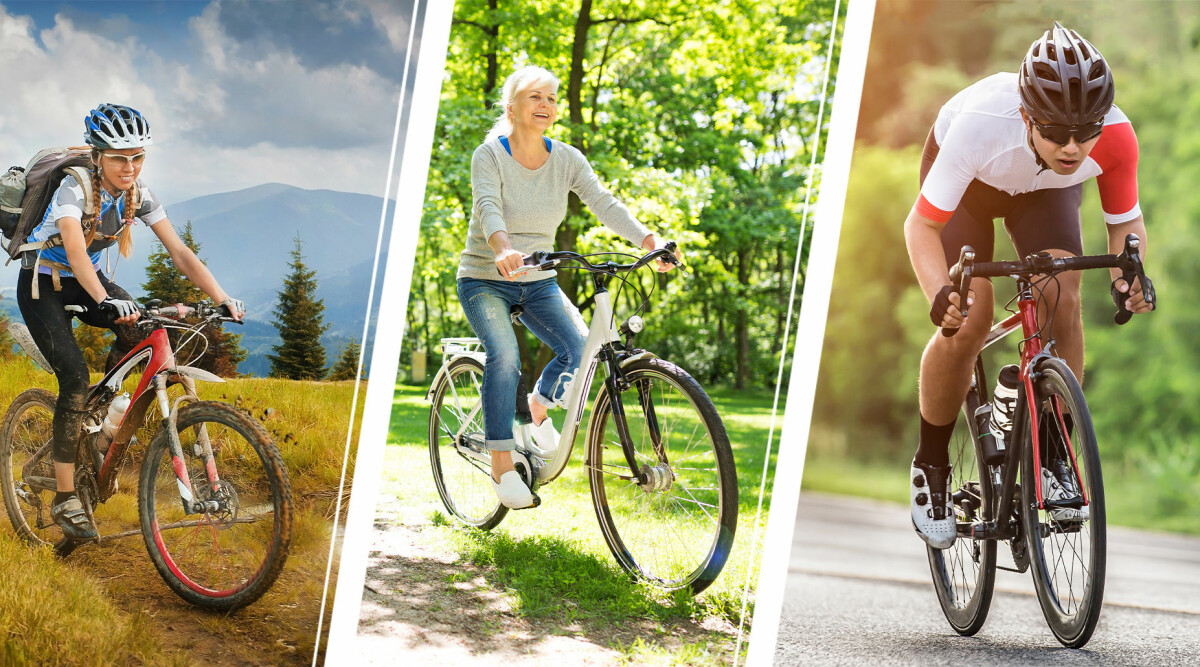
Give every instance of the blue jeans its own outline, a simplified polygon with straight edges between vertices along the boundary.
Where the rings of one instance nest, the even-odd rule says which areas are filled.
[[[524,312],[519,321],[557,354],[545,367],[535,387],[534,400],[549,408],[561,404],[565,399],[569,381],[573,379],[580,364],[587,328],[578,310],[564,295],[553,278],[530,282],[511,282],[464,278],[458,280],[458,296],[472,329],[485,345],[486,361],[482,384],[482,396],[486,445],[492,451],[512,451],[515,447],[513,430],[516,408],[516,395],[520,374],[520,362],[517,340],[509,316],[511,305],[522,305]]]

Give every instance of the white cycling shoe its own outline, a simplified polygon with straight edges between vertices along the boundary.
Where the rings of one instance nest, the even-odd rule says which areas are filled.
[[[950,465],[940,468],[922,465],[914,462],[911,469],[910,484],[911,513],[913,525],[921,539],[933,548],[946,549],[952,546],[957,536],[956,522],[950,490]],[[940,492],[931,492],[931,485],[940,488]]]
[[[514,470],[503,473],[498,484],[494,479],[491,480],[495,493],[502,504],[511,509],[523,509],[534,505],[534,495],[522,479],[519,473]]]
[[[1072,499],[1079,495],[1075,490],[1076,484],[1071,471],[1065,466],[1061,466],[1060,474],[1056,475],[1049,468],[1041,467],[1041,475],[1042,493],[1044,500],[1052,500],[1056,501]],[[1050,515],[1053,521],[1064,523],[1082,523],[1090,517],[1089,507],[1085,505],[1079,509],[1069,508],[1060,508],[1051,510]]]

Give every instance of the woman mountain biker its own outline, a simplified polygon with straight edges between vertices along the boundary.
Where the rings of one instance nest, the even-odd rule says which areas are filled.
[[[579,312],[558,287],[552,271],[511,276],[529,253],[553,250],[556,230],[565,218],[569,193],[574,191],[602,223],[627,240],[649,251],[662,244],[602,185],[584,155],[574,147],[543,136],[556,119],[558,78],[541,67],[522,67],[511,74],[503,84],[499,117],[483,143],[473,153],[471,167],[473,205],[466,242],[457,274],[457,292],[471,328],[487,348],[481,389],[486,445],[491,452],[492,483],[500,502],[513,509],[532,505],[533,494],[515,470],[511,453],[516,445],[513,428],[520,364],[517,342],[509,317],[511,306],[522,306],[521,322],[555,352],[528,399],[534,424],[533,439],[541,450],[556,450],[558,434],[547,414],[550,407],[560,405],[579,365],[587,328]],[[673,265],[659,260],[657,270],[668,271]]]
[[[94,539],[97,534],[74,490],[74,468],[78,439],[86,413],[83,409],[89,382],[88,367],[73,334],[69,304],[85,308],[78,316],[86,325],[109,328],[117,335],[106,362],[111,369],[145,336],[133,325],[141,315],[128,292],[109,280],[100,269],[101,252],[116,243],[122,256],[128,257],[132,251],[131,229],[138,219],[151,228],[169,253],[174,266],[240,322],[245,310],[243,302],[229,297],[200,260],[177,235],[160,202],[139,177],[152,137],[147,119],[130,107],[103,103],[84,118],[84,140],[91,149],[91,214],[85,214],[84,187],[71,174],[62,179],[41,222],[29,235],[27,243],[46,242],[40,249],[24,252],[18,286],[18,305],[32,338],[53,369],[60,387],[53,419],[53,457],[57,491],[49,511],[55,523],[72,539]]]
[[[992,324],[993,298],[991,282],[974,278],[965,319],[947,274],[965,244],[974,247],[977,261],[991,261],[994,244],[994,218],[1002,217],[1019,256],[1044,251],[1058,257],[1082,255],[1080,208],[1083,181],[1095,176],[1106,223],[1109,252],[1121,253],[1126,234],[1135,233],[1146,251],[1146,230],[1138,202],[1136,138],[1129,120],[1114,104],[1113,75],[1102,55],[1076,32],[1056,24],[1031,45],[1018,74],[998,73],[965,88],[943,106],[926,143],[921,166],[921,192],[904,225],[909,258],[920,285],[931,304],[930,318],[935,325],[958,330],[952,338],[935,333],[922,356],[919,385],[920,441],[911,469],[911,518],[919,536],[934,548],[949,548],[957,535],[950,493],[949,441],[972,375],[974,361]],[[1040,319],[1054,322],[1055,345],[1076,376],[1083,378],[1083,344],[1079,272],[1067,272],[1042,285],[1047,310]],[[1130,286],[1113,269],[1112,297],[1137,314],[1152,310],[1137,280]],[[1072,479],[1044,468],[1041,477],[1045,496],[1053,499],[1075,484]]]

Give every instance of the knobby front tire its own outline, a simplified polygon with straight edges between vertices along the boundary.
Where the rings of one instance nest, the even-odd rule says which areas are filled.
[[[53,545],[63,540],[63,533],[51,519],[49,513],[54,495],[53,491],[31,487],[23,482],[22,471],[27,462],[52,440],[52,424],[56,400],[55,395],[44,389],[28,389],[15,398],[5,415],[0,434],[0,484],[9,519],[18,535],[33,546]],[[51,452],[47,450],[31,471],[32,476],[53,480],[54,476]]]
[[[587,435],[587,464],[593,504],[606,542],[621,568],[654,585],[668,589],[688,588],[696,595],[715,581],[729,557],[736,530],[738,506],[737,477],[731,447],[722,422],[710,398],[690,375],[669,362],[657,359],[636,360],[623,368],[630,388],[614,398],[604,386],[596,399]],[[637,467],[656,476],[658,483],[642,483],[629,479],[631,472],[623,450],[613,415],[614,400],[622,404]]]
[[[972,540],[960,534],[950,548],[943,550],[926,545],[929,564],[940,606],[951,627],[960,635],[971,636],[980,630],[987,618],[994,589],[997,544],[995,540]],[[993,493],[988,477],[988,471],[979,448],[978,432],[974,414],[983,399],[979,387],[984,381],[977,368],[975,379],[962,408],[963,417],[956,426],[949,447],[949,457],[952,468],[951,485],[956,521],[959,525],[968,525],[983,518],[983,508],[991,505]]]
[[[1022,519],[1029,546],[1034,583],[1043,613],[1053,633],[1064,646],[1075,648],[1083,647],[1093,634],[1101,611],[1106,568],[1106,534],[1104,497],[1101,467],[1095,433],[1083,393],[1074,375],[1060,358],[1048,358],[1038,365],[1035,386],[1036,403],[1029,408],[1038,426],[1042,462],[1033,461],[1032,434],[1026,436],[1021,478]],[[1036,489],[1041,483],[1042,465],[1053,466],[1056,460],[1063,461],[1077,472],[1088,502],[1086,519],[1055,518],[1050,511],[1038,509]],[[1065,437],[1060,414],[1070,414],[1074,427]],[[1074,467],[1066,446],[1068,442],[1074,453]]]
[[[455,447],[455,436],[461,432],[480,444],[484,437],[482,393],[483,364],[471,357],[460,357],[450,362],[447,371],[433,391],[428,434],[430,460],[436,488],[447,511],[460,522],[484,530],[490,530],[500,523],[509,509],[500,503],[489,481],[491,471],[479,461],[467,457]]]
[[[139,512],[143,537],[153,564],[168,586],[184,600],[204,608],[226,611],[252,604],[270,588],[284,567],[289,551],[293,514],[290,480],[280,455],[269,435],[256,420],[229,405],[217,402],[198,401],[183,406],[176,417],[184,464],[196,499],[219,501],[221,510],[205,514],[184,513],[165,426],[154,435],[142,466],[139,490]],[[211,443],[219,484],[213,485],[206,470],[205,459],[195,448],[204,436]]]

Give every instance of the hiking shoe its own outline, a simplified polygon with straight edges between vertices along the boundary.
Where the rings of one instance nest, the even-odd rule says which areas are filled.
[[[504,473],[501,477],[499,484],[492,478],[492,484],[496,494],[501,503],[511,509],[522,509],[534,505],[534,496],[519,474],[515,470]]]
[[[1077,487],[1075,476],[1065,463],[1061,461],[1056,461],[1051,464],[1055,471],[1045,467],[1041,468],[1042,495],[1045,501],[1056,501],[1069,500],[1080,496]],[[1090,516],[1089,507],[1085,505],[1080,508],[1058,508],[1050,511],[1051,518],[1056,522],[1065,523],[1080,523],[1087,520]]]
[[[55,524],[59,526],[67,537],[77,540],[93,540],[98,538],[98,533],[95,527],[86,514],[80,501],[77,496],[72,496],[51,507],[50,514]]]
[[[951,466],[939,467],[927,466],[914,461],[912,465],[910,490],[912,523],[919,536],[930,546],[937,549],[947,549],[953,544],[957,536],[956,522],[950,490]]]

